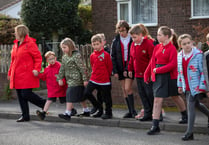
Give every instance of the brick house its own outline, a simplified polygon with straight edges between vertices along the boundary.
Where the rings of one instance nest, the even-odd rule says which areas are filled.
[[[93,29],[94,33],[102,32],[106,35],[108,44],[109,43],[110,45],[114,37],[115,25],[117,21],[123,19],[129,22],[130,26],[138,23],[142,23],[147,26],[149,30],[152,37],[156,37],[156,33],[159,26],[166,25],[174,29],[177,34],[187,33],[191,34],[193,38],[197,41],[205,41],[205,37],[209,30],[209,0],[203,0],[202,1],[196,0],[138,0],[92,0],[92,7]]]
[[[92,0],[92,9],[93,31],[95,33],[104,33],[107,39],[107,43],[110,45],[115,35],[115,26],[118,20],[124,20],[128,21],[131,26],[138,23],[143,23],[148,29],[152,37],[156,37],[157,30],[159,26],[167,25],[175,30],[177,34],[189,33],[197,41],[205,41],[205,37],[208,32],[209,34],[209,0],[173,0]],[[122,92],[118,80],[112,78],[113,87],[112,92],[113,103],[116,102],[123,102]],[[137,91],[136,83],[133,84],[136,101],[135,105],[136,104],[140,105],[139,101],[140,102]],[[164,101],[164,106],[175,106],[173,102],[169,98]],[[209,100],[205,98],[204,102],[209,107]]]

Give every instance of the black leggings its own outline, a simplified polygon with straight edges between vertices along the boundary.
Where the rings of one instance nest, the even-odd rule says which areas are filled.
[[[32,89],[16,89],[17,94],[18,98],[18,99],[22,113],[22,117],[26,120],[30,120],[29,112],[29,108],[28,101],[37,106],[43,109],[46,102],[46,100],[41,98],[41,97],[36,94],[32,92]]]

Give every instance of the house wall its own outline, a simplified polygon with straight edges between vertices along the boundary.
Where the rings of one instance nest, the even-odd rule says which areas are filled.
[[[157,30],[159,26],[167,25],[168,26],[174,29],[178,35],[185,33],[187,33],[191,34],[193,38],[197,41],[205,41],[205,37],[206,35],[209,31],[209,19],[191,19],[191,0],[174,0],[176,1],[170,0],[158,0],[158,26],[152,27],[148,27],[149,30],[152,37],[156,37]],[[93,31],[94,33],[98,33],[103,32],[107,38],[107,44],[111,44],[112,40],[114,37],[115,25],[117,22],[117,4],[115,0],[93,0],[92,3],[92,9],[93,27]]]
[[[0,12],[2,14],[4,14],[10,16],[10,17],[20,19],[20,13],[22,1],[19,2],[1,11]]]
[[[207,33],[209,33],[209,19],[190,19],[191,15],[191,0],[174,0],[176,1],[170,0],[158,0],[158,26],[154,27],[148,27],[151,35],[155,38],[156,36],[157,30],[159,26],[167,25],[175,30],[178,35],[180,34],[187,33],[191,34],[193,38],[198,39],[203,41]],[[108,44],[111,44],[115,34],[115,25],[117,22],[117,4],[115,0],[92,0],[92,5],[93,30],[94,33],[99,33],[103,32],[105,34]],[[119,81],[112,77],[112,93],[113,103],[124,103],[122,92]],[[136,100],[136,104],[141,104],[138,93],[135,81],[133,85],[134,91],[134,95]],[[176,106],[170,98],[164,100],[164,106]],[[203,102],[209,107],[209,100],[204,98]],[[196,27],[196,29],[193,28]]]

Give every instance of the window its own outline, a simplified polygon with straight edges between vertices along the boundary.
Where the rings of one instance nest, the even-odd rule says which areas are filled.
[[[157,24],[157,0],[116,0],[117,2],[118,16],[118,20],[126,20],[130,25],[139,23],[143,23],[146,26],[156,26]]]
[[[200,18],[209,18],[209,0],[191,0],[191,18],[197,19]]]

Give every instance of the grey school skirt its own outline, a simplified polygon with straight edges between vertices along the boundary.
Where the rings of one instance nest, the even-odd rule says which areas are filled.
[[[76,103],[81,102],[85,100],[84,95],[84,86],[71,86],[73,87],[68,87],[67,89],[66,98],[66,102]]]
[[[171,79],[170,77],[170,73],[164,73],[162,74],[156,74],[156,79],[154,83],[153,81],[153,89],[154,97],[165,98],[169,97],[170,96],[178,96],[179,94],[178,95],[177,79]],[[164,65],[161,65],[157,64],[156,67],[160,67]]]

